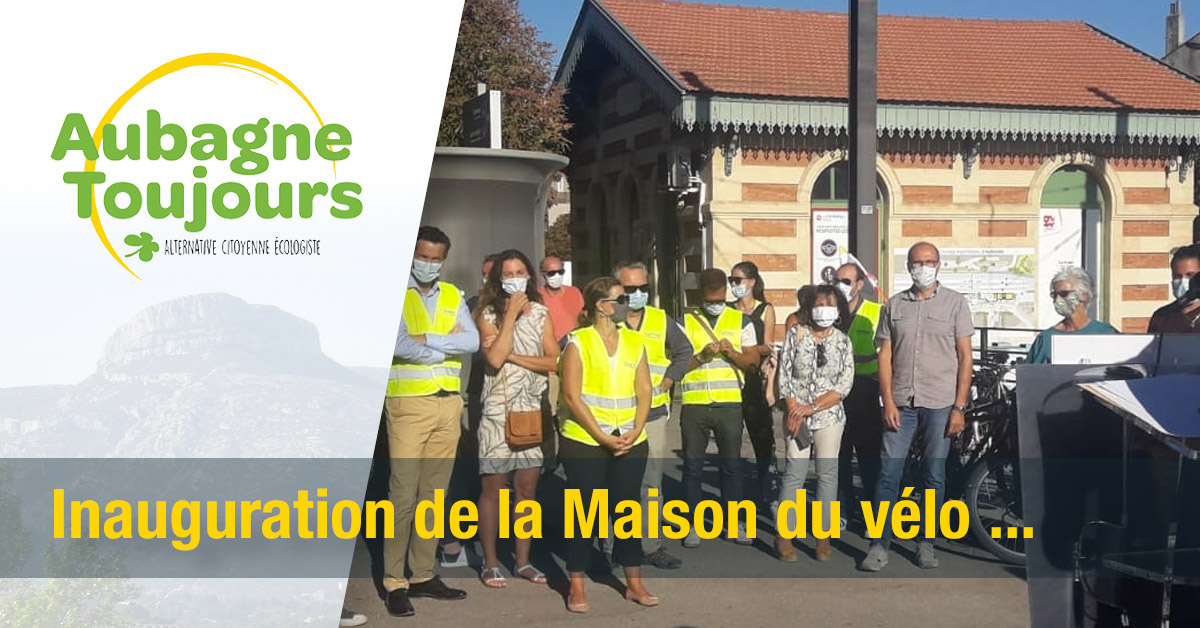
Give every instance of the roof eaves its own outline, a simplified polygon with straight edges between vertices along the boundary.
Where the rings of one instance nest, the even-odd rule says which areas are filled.
[[[585,0],[585,6],[594,8],[643,58],[649,64],[669,83],[682,95],[688,91],[686,87],[670,71],[636,36],[607,9],[600,0]]]

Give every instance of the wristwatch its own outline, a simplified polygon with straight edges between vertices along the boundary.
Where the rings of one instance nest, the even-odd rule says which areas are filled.
[[[956,410],[965,415],[965,414],[967,410],[967,405],[957,404],[953,406],[953,409]]]

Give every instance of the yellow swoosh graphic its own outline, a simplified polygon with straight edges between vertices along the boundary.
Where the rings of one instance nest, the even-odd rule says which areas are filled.
[[[160,78],[183,69],[201,66],[229,67],[243,70],[272,81],[276,79],[289,87],[304,100],[320,124],[325,125],[313,105],[301,90],[287,78],[272,68],[258,61],[242,56],[225,53],[199,53],[172,60],[162,65],[147,74],[119,97],[109,108],[96,128],[93,137],[98,153],[101,147],[104,126],[111,123],[124,105],[143,88]],[[98,237],[112,257],[133,276],[140,279],[125,263],[117,253],[109,240],[101,223],[93,184],[91,222]],[[95,160],[85,160],[84,172],[95,172]],[[336,179],[336,163],[334,169]]]

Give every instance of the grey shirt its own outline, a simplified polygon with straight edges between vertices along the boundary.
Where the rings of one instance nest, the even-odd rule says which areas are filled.
[[[945,408],[954,405],[956,395],[958,362],[956,339],[973,336],[974,329],[969,305],[965,296],[939,284],[929,299],[918,299],[912,290],[905,291],[892,297],[884,308],[877,332],[877,345],[889,340],[892,345],[892,391],[895,404],[902,407]]]

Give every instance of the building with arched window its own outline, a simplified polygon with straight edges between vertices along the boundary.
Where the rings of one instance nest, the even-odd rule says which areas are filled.
[[[881,289],[890,293],[907,287],[902,252],[915,241],[929,240],[944,250],[944,276],[968,288],[979,325],[1043,328],[1054,316],[1047,297],[1049,277],[1062,266],[1082,265],[1098,277],[1097,315],[1128,331],[1143,330],[1151,312],[1168,299],[1168,251],[1192,239],[1194,162],[1200,138],[1200,83],[1086,23],[879,17],[877,203]],[[856,213],[846,211],[848,23],[844,14],[645,0],[585,0],[555,80],[566,87],[573,145],[569,169],[574,272],[579,281],[605,273],[621,258],[650,262],[661,305],[675,312],[695,303],[695,274],[705,266],[729,267],[745,259],[760,266],[773,302],[788,310],[798,286],[815,281],[853,250]]]

